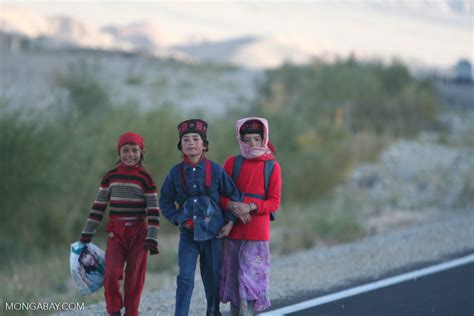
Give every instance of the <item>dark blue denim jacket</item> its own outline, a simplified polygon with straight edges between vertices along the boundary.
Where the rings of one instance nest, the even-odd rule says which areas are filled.
[[[231,212],[223,212],[219,205],[219,200],[221,195],[229,198],[234,201],[242,201],[241,195],[233,181],[227,174],[221,166],[216,163],[211,161],[212,177],[211,187],[206,191],[205,185],[205,160],[201,160],[195,167],[185,161],[183,164],[186,181],[186,192],[184,192],[180,174],[181,163],[174,165],[165,179],[161,189],[159,202],[161,212],[172,224],[181,226],[187,219],[193,219],[194,223],[194,240],[202,241],[211,239],[216,237],[219,231],[225,223],[225,219],[235,222],[236,218]]]

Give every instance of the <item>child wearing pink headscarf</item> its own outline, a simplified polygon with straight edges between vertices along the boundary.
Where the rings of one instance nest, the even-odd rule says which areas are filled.
[[[231,302],[231,315],[252,315],[269,307],[270,303],[268,293],[270,256],[269,252],[270,230],[270,214],[276,212],[280,206],[281,184],[281,171],[280,166],[274,157],[274,149],[269,140],[269,127],[266,118],[250,117],[237,121],[236,126],[237,140],[240,146],[241,157],[236,156],[228,158],[224,165],[224,170],[233,177],[239,190],[245,196],[242,203],[236,202],[231,202],[226,198],[221,198],[221,203],[224,209],[230,210],[239,219],[223,243],[223,261],[220,293],[222,303]],[[273,167],[269,179],[267,191],[265,187],[265,166],[271,159]],[[243,158],[238,175],[233,172],[238,160]]]

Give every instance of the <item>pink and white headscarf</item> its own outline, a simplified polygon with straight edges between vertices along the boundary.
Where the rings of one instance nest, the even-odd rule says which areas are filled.
[[[238,142],[240,147],[241,155],[246,159],[251,159],[259,157],[265,154],[272,154],[272,145],[269,146],[269,127],[267,119],[256,117],[249,117],[241,119],[236,122],[236,133]],[[241,140],[240,129],[245,122],[250,120],[256,120],[260,121],[263,125],[264,129],[263,134],[262,147],[252,147],[248,145]]]

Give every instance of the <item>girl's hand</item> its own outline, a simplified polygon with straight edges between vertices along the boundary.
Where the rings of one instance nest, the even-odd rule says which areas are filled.
[[[227,237],[231,231],[233,226],[233,222],[229,221],[228,223],[223,226],[219,232],[219,233],[216,238],[220,238]]]
[[[232,206],[232,212],[236,217],[240,217],[242,215],[248,214],[251,212],[251,208],[250,204],[235,202],[234,202]]]
[[[244,224],[248,224],[249,223],[252,221],[252,216],[249,214],[246,214],[242,215],[238,217],[240,221]]]

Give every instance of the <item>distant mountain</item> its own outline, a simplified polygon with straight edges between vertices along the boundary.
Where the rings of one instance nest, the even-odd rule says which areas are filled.
[[[258,37],[246,36],[248,37],[243,37],[220,41],[204,41],[187,45],[180,45],[174,46],[175,50],[182,52],[198,60],[213,60],[221,62],[225,62],[239,50],[243,47],[259,41]]]
[[[164,30],[154,22],[144,21],[118,26],[111,25],[101,28],[96,27],[73,18],[65,16],[43,17],[30,9],[8,8],[3,8],[0,17],[0,31],[4,33],[26,36],[32,39],[40,39],[39,47],[56,49],[73,47],[86,48],[143,52],[162,57],[173,57],[181,59],[188,59],[188,57],[167,47],[169,39]]]
[[[41,38],[41,45],[56,49],[63,47],[81,47],[88,48],[121,50],[143,52],[156,56],[167,57],[198,61],[211,61],[234,64],[250,68],[260,68],[275,67],[286,61],[297,62],[304,62],[310,59],[316,52],[304,51],[295,43],[291,44],[272,37],[264,38],[246,36],[218,41],[203,41],[196,43],[170,46],[171,40],[164,29],[155,22],[144,21],[123,25],[111,25],[101,28],[96,27],[69,17],[60,16],[45,18],[29,10],[6,8],[0,17],[0,24],[2,32],[19,34],[34,38]]]
[[[297,63],[295,64],[305,63],[317,56],[321,56],[321,52],[315,48],[309,48],[303,47],[298,43],[274,37],[259,38],[259,39],[241,47],[230,57],[229,62],[239,65],[243,65],[249,68],[268,68],[277,67],[286,62]]]
[[[101,31],[95,27],[72,18],[64,16],[56,16],[48,19],[49,25],[49,33],[43,34],[44,36],[48,36],[60,42],[68,43],[74,46],[108,49],[112,48],[123,47],[113,36]]]
[[[112,36],[119,41],[127,44],[137,50],[152,52],[158,48],[169,46],[170,39],[163,28],[154,22],[148,21],[141,21],[121,26],[111,25],[102,28],[102,31]]]
[[[46,18],[31,10],[14,8],[6,8],[2,7],[0,18],[0,30],[6,33],[14,33],[27,36],[31,38],[48,38],[48,43],[55,47],[68,46],[107,49],[123,47],[113,37],[91,25],[70,17],[60,16]]]
[[[263,68],[276,67],[286,61],[296,63],[307,62],[319,52],[305,50],[294,43],[284,42],[283,40],[272,37],[263,38],[250,36],[246,36],[227,40],[210,42],[206,41],[188,45],[174,46],[173,49],[184,53],[194,59],[206,61],[215,61],[244,66],[248,68]]]

